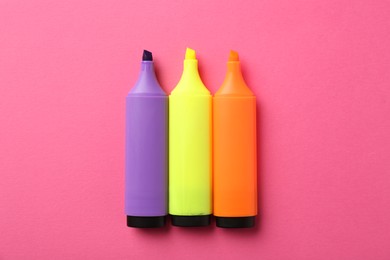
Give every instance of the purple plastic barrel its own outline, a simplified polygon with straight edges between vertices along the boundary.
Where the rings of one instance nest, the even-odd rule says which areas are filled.
[[[167,210],[167,161],[168,149],[167,145],[168,129],[168,99],[166,94],[160,86],[155,75],[152,55],[149,51],[144,51],[140,74],[137,82],[128,95],[126,99],[126,138],[125,161],[125,212],[127,216],[127,225],[130,227],[146,228],[151,227],[160,227],[165,225]]]

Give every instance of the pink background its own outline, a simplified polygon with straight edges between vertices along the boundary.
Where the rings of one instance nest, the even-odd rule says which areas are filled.
[[[40,0],[0,0],[0,259],[241,259],[245,257],[249,259],[390,259],[390,2],[383,0],[352,1],[348,0],[314,1],[267,0],[237,1],[148,1],[76,0],[62,1]],[[142,49],[146,48],[154,52],[160,83],[169,92],[180,78],[184,53],[187,46],[197,49],[202,78],[213,94],[223,80],[228,52],[231,48],[239,51],[245,78],[258,97],[259,115],[259,175],[261,222],[254,230],[223,230],[212,227],[201,229],[184,229],[169,227],[157,230],[134,230],[126,227],[123,207],[124,187],[124,103],[126,94],[137,78]]]

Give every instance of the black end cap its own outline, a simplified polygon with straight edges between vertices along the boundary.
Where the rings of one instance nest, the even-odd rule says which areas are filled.
[[[210,225],[211,219],[211,215],[190,216],[185,216],[171,215],[172,223],[173,226],[184,227],[201,227]]]
[[[153,61],[153,57],[151,52],[146,50],[145,51],[144,49],[143,54],[142,60],[145,61]]]
[[[250,216],[252,217],[216,217],[216,226],[222,228],[249,228],[254,227],[255,223],[255,216]]]
[[[141,228],[156,228],[163,227],[165,224],[166,220],[166,216],[148,217],[150,216],[127,216],[127,225],[128,227]]]

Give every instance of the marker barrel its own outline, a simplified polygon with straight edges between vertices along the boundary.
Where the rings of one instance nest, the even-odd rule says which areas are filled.
[[[239,62],[228,62],[228,72],[224,83],[219,92],[216,93],[213,100],[213,154],[214,180],[213,184],[214,190],[214,214],[216,217],[216,223],[218,227],[250,227],[254,226],[254,220],[257,213],[257,178],[256,133],[256,99],[244,82],[239,67]]]
[[[167,155],[168,149],[167,144],[168,128],[168,99],[159,86],[155,77],[152,62],[142,62],[142,69],[138,83],[136,85],[126,98],[126,115],[125,190],[125,210],[127,217],[127,225],[131,227],[160,227],[164,225],[167,212]]]

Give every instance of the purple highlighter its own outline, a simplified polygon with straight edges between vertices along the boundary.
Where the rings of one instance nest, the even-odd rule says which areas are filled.
[[[161,227],[165,225],[167,210],[167,159],[168,149],[167,145],[168,129],[168,98],[166,94],[160,86],[155,75],[152,54],[151,52],[144,50],[141,65],[141,69],[137,83],[131,90],[126,98],[126,133],[125,166],[125,212],[127,216],[127,226],[131,227],[144,228]]]

